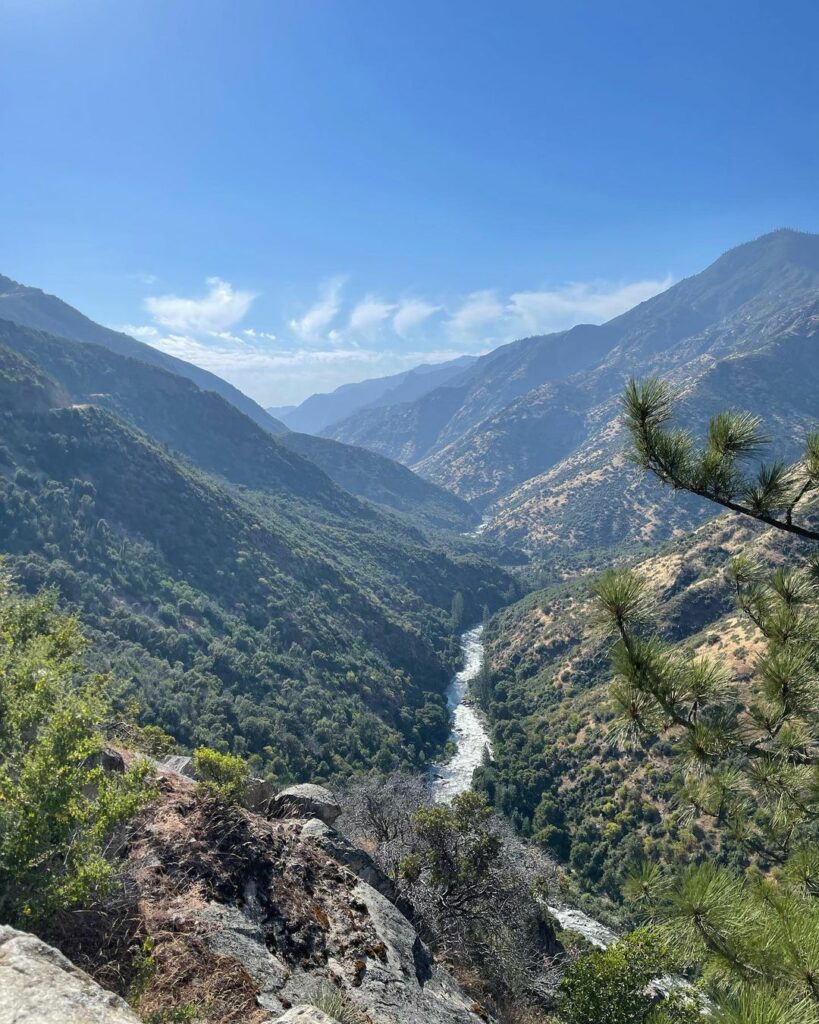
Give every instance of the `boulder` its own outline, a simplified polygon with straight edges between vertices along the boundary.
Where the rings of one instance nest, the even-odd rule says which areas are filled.
[[[312,784],[302,784],[289,787],[279,792],[270,802],[268,810],[269,816],[275,818],[317,818],[327,825],[332,825],[341,813],[341,808],[335,796],[326,788]]]
[[[120,997],[100,986],[58,951],[32,935],[6,926],[0,926],[0,1024],[140,1024],[139,1019]]]
[[[94,767],[101,766],[106,772],[124,773],[126,769],[125,761],[122,755],[114,748],[107,746],[103,746],[99,751],[86,758],[84,764],[90,767]]]
[[[126,768],[125,761],[121,753],[112,747],[104,746],[100,752],[99,757],[99,761],[102,767],[105,771],[117,773],[124,773]]]

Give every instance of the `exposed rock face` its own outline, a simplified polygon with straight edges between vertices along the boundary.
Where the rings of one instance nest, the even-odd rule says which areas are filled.
[[[146,932],[153,941],[154,968],[138,1008],[143,1015],[167,1006],[171,992],[175,1003],[194,1002],[215,1007],[205,1019],[211,1024],[269,1024],[290,1009],[310,1002],[319,985],[336,985],[372,1024],[479,1024],[488,1018],[435,962],[409,921],[384,893],[391,889],[367,856],[317,819],[272,819],[197,798],[191,787],[165,776],[166,794],[146,813],[129,849],[130,872],[141,897],[139,908]],[[316,1024],[324,1019],[310,1008],[311,1016],[284,1016],[284,1020]]]
[[[367,883],[390,900],[394,900],[396,895],[392,881],[383,874],[367,853],[351,843],[342,835],[317,818],[312,818],[304,824],[301,833],[302,838],[313,842],[332,858],[350,869],[358,878]]]
[[[156,766],[160,771],[179,775],[191,779],[195,778],[193,767],[192,758],[184,755],[169,755],[159,761],[155,762]]]
[[[87,759],[86,763],[95,767],[100,765],[106,772],[123,773],[125,770],[125,760],[122,754],[117,750],[109,746],[105,746],[98,752]]]
[[[0,926],[0,1024],[139,1024],[139,1020],[120,997],[102,988],[55,949],[33,936],[6,926]]]
[[[276,794],[270,805],[270,816],[277,818],[317,818],[328,825],[332,825],[341,813],[340,805],[332,793],[324,787],[311,784],[302,784],[289,787]]]
[[[250,777],[247,781],[245,793],[245,805],[252,810],[263,814],[267,809],[276,792],[275,786],[272,782],[262,779],[254,777]]]

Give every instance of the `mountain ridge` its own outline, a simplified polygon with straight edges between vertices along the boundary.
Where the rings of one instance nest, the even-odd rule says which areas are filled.
[[[346,418],[359,410],[393,405],[419,397],[450,379],[456,377],[475,361],[477,357],[466,355],[446,362],[434,364],[422,364],[396,374],[345,384],[328,393],[318,393],[310,396],[297,406],[284,407],[280,410],[282,419],[290,429],[315,434],[325,431],[338,421]]]
[[[479,360],[459,390],[438,389],[415,403],[364,414],[332,433],[398,457],[430,479],[443,483],[478,507],[489,520],[485,535],[518,540],[539,557],[550,551],[534,526],[514,522],[518,495],[533,491],[542,477],[544,493],[560,466],[567,481],[572,476],[572,460],[618,457],[609,435],[617,415],[616,400],[630,375],[699,376],[702,366],[761,348],[770,341],[801,331],[807,340],[813,337],[816,298],[819,293],[819,235],[783,229],[729,250],[701,272],[683,280],[602,326],[579,326],[566,333],[517,341]],[[563,513],[553,516],[553,533],[569,537],[583,511],[581,486],[574,497],[553,496],[566,504]],[[550,368],[551,377],[528,388],[527,368],[538,369],[553,347],[564,351],[566,362]],[[624,466],[611,479],[608,493],[616,506],[621,492],[632,487]],[[514,379],[511,386],[497,386],[498,367]],[[611,526],[612,518],[603,501],[597,510]]]
[[[202,468],[248,486],[262,486],[265,464],[281,486],[288,487],[287,474],[291,473],[294,481],[308,472],[303,464],[296,465],[299,455],[347,491],[436,528],[464,532],[477,522],[477,515],[464,501],[433,483],[416,476],[405,467],[367,451],[319,438],[310,439],[289,431],[274,436],[240,411],[234,404],[212,390],[201,390],[195,382],[166,368],[90,343],[68,340],[0,318],[0,341],[23,354],[60,381],[75,403],[93,403],[110,408],[134,424],[189,457]]]
[[[163,352],[126,334],[98,324],[61,299],[34,287],[24,285],[0,274],[0,317],[22,325],[39,329],[58,337],[96,344],[116,352],[160,367],[192,380],[205,390],[215,391],[242,411],[264,429],[273,434],[283,433],[287,428],[259,405],[232,385],[206,370]]]

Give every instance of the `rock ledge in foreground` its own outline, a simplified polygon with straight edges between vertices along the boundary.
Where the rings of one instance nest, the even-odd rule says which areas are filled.
[[[34,936],[7,926],[0,926],[0,1024],[140,1024],[139,1019],[119,996],[104,989],[55,949]]]

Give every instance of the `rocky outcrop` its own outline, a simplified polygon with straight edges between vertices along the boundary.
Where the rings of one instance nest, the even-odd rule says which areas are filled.
[[[390,886],[368,857],[318,819],[270,818],[199,798],[191,787],[165,777],[166,795],[146,813],[129,846],[128,861],[133,888],[140,893],[139,912],[152,945],[153,966],[138,1008],[144,1015],[168,1005],[169,1001],[215,1006],[206,1020],[211,1024],[237,1020],[231,1008],[243,1006],[242,1024],[269,1024],[293,1008],[309,1004],[319,987],[336,987],[370,1024],[479,1024],[489,1018],[434,960],[410,922],[390,899]],[[322,1017],[290,1017],[283,1020],[320,1021]]]
[[[329,856],[352,871],[355,875],[389,899],[393,901],[396,897],[395,887],[391,880],[377,867],[372,859],[366,852],[355,846],[342,835],[317,818],[312,818],[305,823],[301,832],[302,839],[315,843]]]
[[[59,944],[89,971],[88,975],[39,938],[0,928],[0,1024],[137,1024],[138,1018],[120,996],[127,992],[142,1019],[159,1018],[180,1007],[195,1007],[203,1024],[325,1024],[331,1018],[312,1005],[318,992],[336,994],[364,1024],[483,1024],[491,1019],[435,960],[395,901],[394,888],[365,852],[357,849],[314,812],[334,821],[339,805],[328,791],[316,786],[291,787],[276,804],[273,818],[202,796],[182,770],[189,766],[176,762],[157,777],[160,796],[134,821],[121,850],[120,871],[132,903],[105,921],[96,955],[94,941],[72,946],[70,938]],[[89,974],[121,988],[119,996],[102,988]],[[125,928],[113,941],[107,929]]]
[[[122,998],[102,988],[85,973],[77,968],[61,953],[32,935],[0,925],[0,1024],[139,1024],[139,1020]]]
[[[269,813],[272,818],[316,818],[328,825],[332,825],[340,815],[341,808],[335,796],[326,788],[312,784],[302,784],[289,787],[276,794],[269,806]]]

